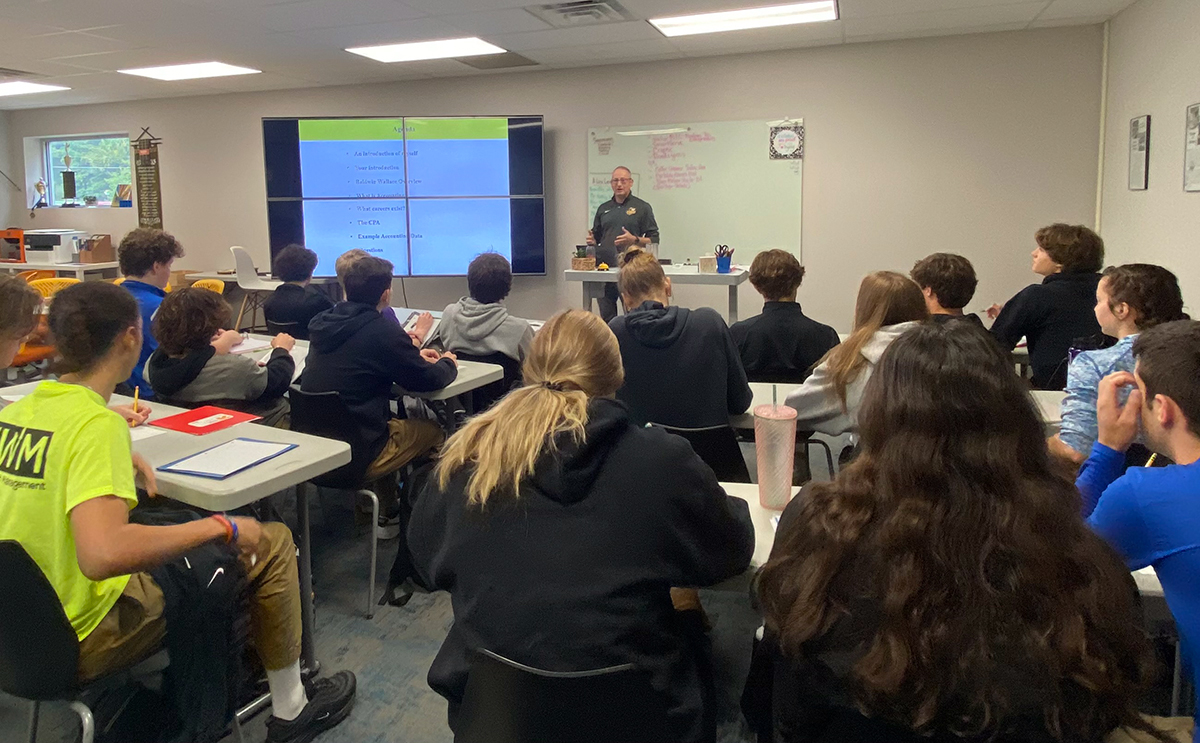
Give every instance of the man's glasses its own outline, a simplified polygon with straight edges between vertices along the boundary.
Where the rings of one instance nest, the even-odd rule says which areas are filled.
[[[610,182],[611,185],[617,185],[625,183],[632,183],[634,179],[630,178],[613,178]]]

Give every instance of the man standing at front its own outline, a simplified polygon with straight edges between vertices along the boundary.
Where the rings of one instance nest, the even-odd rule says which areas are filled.
[[[613,170],[610,183],[614,197],[597,208],[592,229],[587,233],[587,245],[596,246],[596,264],[605,263],[615,269],[618,264],[618,256],[630,247],[642,247],[659,242],[659,232],[651,205],[631,193],[633,183],[632,174],[628,168],[622,166]],[[607,322],[616,316],[618,292],[616,282],[605,284],[604,296],[598,298],[601,316]]]

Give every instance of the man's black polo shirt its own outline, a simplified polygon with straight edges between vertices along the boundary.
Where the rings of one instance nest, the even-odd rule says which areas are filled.
[[[597,245],[596,253],[597,261],[607,263],[611,268],[616,268],[617,251],[615,240],[625,228],[636,237],[649,237],[652,243],[659,243],[659,230],[649,203],[631,194],[619,205],[613,198],[598,207],[594,220],[592,232]]]

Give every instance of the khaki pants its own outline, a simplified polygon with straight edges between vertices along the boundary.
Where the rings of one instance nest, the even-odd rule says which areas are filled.
[[[1146,721],[1159,731],[1168,734],[1169,738],[1180,743],[1192,743],[1194,722],[1191,717],[1161,717],[1145,715]],[[1104,743],[1156,743],[1152,737],[1140,731],[1131,731],[1120,727],[1105,737]]]
[[[404,419],[392,419],[388,421],[389,437],[382,451],[367,469],[364,479],[368,482],[381,481],[375,492],[380,500],[381,513],[385,514],[394,509],[399,500],[395,477],[385,477],[397,471],[418,456],[431,450],[444,440],[444,433],[440,427],[428,421]]]
[[[295,547],[290,530],[281,523],[263,523],[262,528],[268,548],[258,555],[254,565],[245,557],[240,558],[252,592],[250,604],[252,640],[266,669],[276,670],[288,667],[301,657],[301,612]],[[83,683],[133,665],[163,648],[166,630],[164,597],[161,589],[148,573],[132,574],[122,595],[97,627],[80,642],[79,679]]]

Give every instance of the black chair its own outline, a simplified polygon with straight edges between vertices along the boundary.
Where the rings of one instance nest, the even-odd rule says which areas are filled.
[[[648,673],[628,664],[601,669],[572,672],[553,672],[527,667],[486,650],[478,650],[473,658],[463,699],[457,715],[454,743],[629,743],[669,741],[666,706],[661,694],[652,687]]]
[[[520,362],[505,354],[499,352],[483,355],[453,352],[461,360],[494,364],[501,366],[505,370],[502,379],[477,388],[469,393],[471,397],[471,413],[480,413],[484,411],[514,388],[520,384],[522,377],[521,373]]]
[[[308,335],[307,328],[301,328],[299,322],[285,322],[287,323],[274,322],[268,319],[265,319],[267,334],[272,335],[276,335],[280,333],[285,333],[290,335],[299,340],[308,340]]]
[[[0,595],[5,596],[0,611],[0,690],[32,702],[28,742],[35,743],[41,702],[69,701],[72,709],[80,718],[82,743],[93,743],[95,732],[95,722],[88,700],[106,691],[128,687],[132,681],[162,673],[169,661],[165,649],[131,668],[83,685],[77,679],[79,655],[78,640],[55,591],[39,567],[18,542],[11,540],[0,541]],[[240,742],[240,729],[236,716],[234,720],[235,736]]]
[[[694,428],[674,427],[651,422],[649,425],[660,428],[687,439],[696,453],[713,471],[719,481],[726,482],[750,483],[751,479],[734,430],[728,425]]]
[[[371,505],[370,556],[369,580],[367,588],[367,619],[372,618],[374,613],[377,554],[377,541],[374,530],[379,518],[379,498],[364,480],[366,472],[372,462],[362,456],[366,449],[358,428],[345,403],[337,392],[303,392],[298,385],[292,384],[288,394],[291,406],[291,429],[298,432],[345,442],[351,446],[351,461],[345,465],[312,479],[314,485],[334,489],[355,491],[368,499]]]

